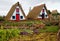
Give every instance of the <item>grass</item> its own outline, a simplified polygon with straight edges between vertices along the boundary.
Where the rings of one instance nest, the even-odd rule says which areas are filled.
[[[33,31],[29,29],[27,29],[23,30],[31,34],[33,33]]]
[[[40,20],[27,20],[29,21],[25,21],[15,22],[4,21],[3,24],[4,25],[16,26],[26,24],[24,25],[28,24],[27,25],[37,24],[44,23]]]
[[[58,26],[52,26],[48,27],[49,26],[46,27],[48,32],[57,32],[59,28]]]
[[[36,34],[31,35],[33,36],[25,35],[21,36],[21,35],[18,37],[11,39],[9,40],[12,41],[18,41],[16,40],[23,41],[56,41],[57,38],[56,33],[51,33],[52,34],[54,35],[52,36],[51,37],[50,33],[39,33],[38,35]],[[41,34],[42,34],[42,35],[41,36]]]
[[[59,28],[58,26],[45,26],[45,29],[41,29],[38,31],[43,32],[58,32]]]

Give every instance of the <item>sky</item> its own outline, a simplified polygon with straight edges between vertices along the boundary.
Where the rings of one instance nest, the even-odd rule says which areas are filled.
[[[26,15],[29,13],[29,8],[31,7],[32,10],[34,6],[37,6],[42,4],[46,4],[47,9],[51,11],[54,10],[56,10],[57,9],[59,13],[60,11],[60,6],[59,8],[60,4],[60,0],[0,0],[0,16],[6,16],[13,4],[17,3],[19,1],[22,6],[23,9]]]

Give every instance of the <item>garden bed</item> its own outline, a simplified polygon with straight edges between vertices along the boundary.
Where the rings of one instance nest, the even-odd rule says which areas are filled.
[[[18,28],[15,28],[15,29],[4,29],[2,28],[0,29],[0,41],[8,41],[9,39],[10,41],[14,41],[15,38],[17,39],[15,41],[17,41],[19,39],[19,41],[20,41],[21,38],[21,41],[38,41],[41,40],[41,41],[46,40],[48,41],[49,40],[53,41],[53,40],[55,41],[57,39],[57,36],[56,36],[59,29],[58,26],[46,26],[44,29],[38,29],[37,33],[33,33],[37,31],[34,31],[29,29],[18,29]],[[20,32],[23,32],[24,34],[20,34]],[[26,33],[28,33],[26,34]],[[39,33],[37,34],[37,33]],[[35,29],[36,30],[36,29]],[[17,38],[16,37],[17,37]],[[51,38],[52,37],[52,38]],[[48,39],[47,39],[48,38]]]

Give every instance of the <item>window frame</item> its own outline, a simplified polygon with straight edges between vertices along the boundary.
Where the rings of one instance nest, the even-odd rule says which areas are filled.
[[[13,16],[12,15],[12,19],[15,19],[17,17]]]
[[[23,16],[20,16],[20,19],[23,19]]]

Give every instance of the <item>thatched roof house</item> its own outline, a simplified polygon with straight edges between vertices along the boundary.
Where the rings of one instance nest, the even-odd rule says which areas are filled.
[[[58,14],[58,11],[56,10],[52,10],[51,14]]]
[[[59,20],[60,16],[59,18],[60,15],[58,11],[56,10],[52,10],[51,15],[52,15],[52,19],[55,20]]]
[[[48,11],[45,5],[46,4],[43,4],[35,7],[28,13],[27,18],[28,19],[43,19],[48,18]]]
[[[21,5],[21,3],[20,5],[18,1],[17,3],[13,5],[8,13],[5,18],[5,20],[18,20],[16,21],[21,20],[25,20],[26,17]]]

